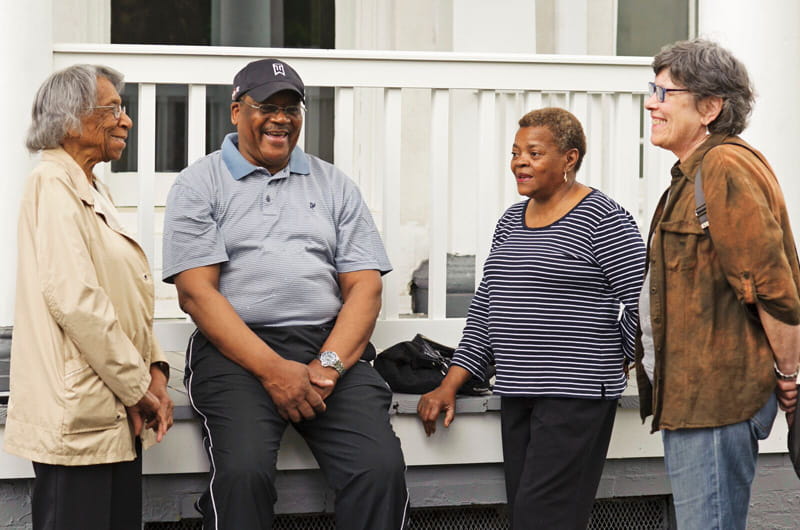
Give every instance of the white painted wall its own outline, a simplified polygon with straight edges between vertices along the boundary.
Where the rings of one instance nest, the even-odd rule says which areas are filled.
[[[588,53],[588,0],[558,0],[555,4],[555,53],[577,55]]]
[[[452,13],[453,27],[453,51],[468,52],[491,52],[536,53],[536,3],[529,0],[501,0],[490,2],[483,0],[454,0]]]
[[[617,0],[590,0],[587,7],[587,48],[586,53],[592,55],[616,55],[617,17]]]
[[[64,43],[110,43],[111,25],[111,0],[52,0],[52,20],[54,21],[52,30],[53,42]]]
[[[797,153],[800,142],[800,102],[795,91],[800,85],[800,62],[796,59],[800,46],[800,2],[784,0],[760,4],[757,9],[752,2],[745,0],[700,0],[699,5],[699,36],[712,39],[727,47],[746,65],[757,94],[756,104],[749,127],[741,134],[745,139],[763,152],[775,170],[786,197],[796,240],[800,237],[800,180],[797,176]]]
[[[26,150],[24,142],[30,119],[30,111],[35,91],[52,70],[52,33],[51,0],[1,1],[0,4],[0,91],[0,158],[3,162],[2,191],[0,195],[0,326],[13,325],[13,319],[16,267],[16,234],[18,205],[25,176],[29,173],[33,165],[33,159]]]

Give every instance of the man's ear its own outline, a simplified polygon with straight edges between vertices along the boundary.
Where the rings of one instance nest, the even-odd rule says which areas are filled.
[[[723,103],[723,99],[717,96],[709,96],[699,101],[697,107],[700,114],[702,123],[706,126],[714,121],[719,115],[722,109]]]
[[[241,107],[240,103],[237,100],[231,103],[230,109],[231,113],[230,118],[231,122],[234,126],[238,125],[238,117]]]

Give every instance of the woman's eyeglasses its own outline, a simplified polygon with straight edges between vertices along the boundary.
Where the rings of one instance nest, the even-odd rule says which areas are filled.
[[[659,102],[664,103],[667,93],[672,92],[690,92],[690,89],[672,89],[663,87],[656,84],[652,82],[648,82],[649,96],[656,95]]]
[[[126,106],[119,104],[112,105],[108,105],[88,107],[91,109],[111,109],[114,118],[119,120],[122,114],[126,112]]]

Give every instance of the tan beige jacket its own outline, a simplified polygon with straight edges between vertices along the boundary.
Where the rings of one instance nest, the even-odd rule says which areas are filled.
[[[10,396],[5,433],[5,451],[37,462],[61,465],[87,465],[131,460],[135,458],[134,440],[124,408],[140,401],[150,383],[149,365],[166,359],[153,335],[154,285],[146,258],[138,244],[117,225],[110,202],[96,200],[87,178],[76,162],[63,149],[44,150],[41,161],[27,179],[21,204],[18,229],[18,262],[15,317],[11,351]],[[105,198],[109,195],[98,180],[96,186]]]

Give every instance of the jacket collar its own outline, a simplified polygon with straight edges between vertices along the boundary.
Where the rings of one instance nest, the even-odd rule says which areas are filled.
[[[677,177],[684,176],[691,182],[694,182],[695,174],[698,166],[707,152],[711,149],[723,143],[731,138],[736,138],[720,133],[708,135],[703,143],[693,152],[685,162],[681,163],[680,161],[676,162],[672,169],[672,174],[673,178]]]
[[[108,189],[106,185],[93,174],[94,190],[83,170],[73,158],[61,147],[52,149],[43,150],[41,155],[42,161],[57,164],[63,168],[72,187],[83,202],[92,207],[95,212],[103,217],[110,228],[132,239],[120,222]],[[98,200],[95,194],[100,195]]]
[[[94,206],[95,201],[91,191],[91,186],[83,170],[73,158],[62,147],[43,150],[41,154],[42,161],[54,163],[63,168],[72,186],[76,191],[81,200],[85,203]],[[96,178],[93,174],[93,178],[96,182]]]

